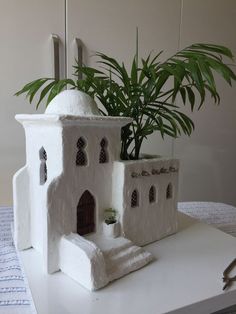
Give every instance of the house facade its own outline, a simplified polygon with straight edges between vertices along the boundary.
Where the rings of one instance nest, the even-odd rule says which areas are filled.
[[[13,180],[14,196],[15,228],[15,242],[18,249],[33,247],[43,255],[44,267],[48,273],[52,273],[62,268],[60,264],[61,256],[60,245],[62,237],[71,234],[77,234],[81,236],[91,234],[103,236],[104,209],[113,208],[117,210],[120,226],[120,234],[138,245],[143,245],[157,240],[166,235],[176,231],[176,197],[178,160],[164,159],[140,161],[120,161],[121,137],[121,128],[132,121],[128,118],[101,116],[95,103],[89,96],[77,91],[64,91],[49,104],[45,114],[35,115],[17,115],[16,119],[24,126],[26,141],[26,165],[16,173]]]

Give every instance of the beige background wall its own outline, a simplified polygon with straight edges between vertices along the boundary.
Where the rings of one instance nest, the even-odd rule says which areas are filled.
[[[204,109],[198,112],[195,112],[193,116],[196,128],[194,134],[189,138],[182,138],[175,141],[174,152],[181,160],[180,195],[180,199],[185,201],[202,200],[230,203],[236,205],[235,181],[236,175],[236,149],[235,145],[236,131],[236,83],[232,89],[218,79],[217,81],[221,97],[221,107],[214,106],[210,98],[206,102]],[[236,22],[236,0],[206,0],[202,1],[188,0],[184,0],[183,5],[181,29],[180,47],[182,48],[194,42],[207,42],[218,43],[230,47],[236,56],[236,40],[235,36]]]
[[[5,0],[0,3],[0,36],[1,40],[0,59],[0,70],[1,76],[0,94],[0,205],[12,205],[11,179],[14,172],[24,164],[24,137],[23,130],[14,119],[15,113],[34,113],[34,107],[26,102],[23,97],[18,98],[11,96],[25,83],[41,76],[52,76],[52,46],[50,38],[51,32],[59,35],[61,39],[61,49],[62,59],[65,46],[65,35],[67,43],[67,73],[71,76],[71,66],[76,58],[74,37],[78,37],[82,39],[86,48],[85,55],[87,63],[94,64],[92,60],[87,58],[95,51],[101,51],[112,55],[128,63],[135,50],[135,27],[139,26],[139,47],[140,55],[144,56],[151,50],[157,51],[164,50],[163,59],[172,54],[179,48],[197,41],[215,42],[224,44],[236,51],[235,31],[236,27],[236,2],[232,0],[101,0],[44,0],[40,1],[34,0]],[[152,136],[143,147],[145,152],[169,155],[173,153],[180,157],[182,161],[180,200],[204,200],[221,201],[236,205],[236,197],[234,183],[236,168],[234,163],[236,152],[234,141],[236,130],[235,118],[236,108],[234,104],[236,88],[230,89],[219,81],[222,94],[222,106],[218,108],[213,107],[208,100],[205,110],[195,113],[193,117],[196,124],[196,131],[190,139],[184,138],[174,142],[167,138],[164,143],[157,134]],[[66,68],[62,62],[62,70]]]
[[[164,50],[162,57],[163,60],[177,51],[179,43],[180,18],[181,14],[181,0],[118,0],[101,0],[97,1],[91,0],[68,0],[67,10],[68,14],[67,24],[68,48],[68,75],[72,78],[72,66],[76,56],[73,49],[74,42],[74,38],[78,37],[81,38],[85,47],[85,58],[86,64],[96,66],[95,62],[96,58],[92,57],[96,51],[102,52],[115,57],[128,64],[134,55],[136,48],[136,28],[138,25],[139,33],[139,55],[145,57],[152,51],[157,52]],[[157,153],[170,156],[172,148],[172,140],[167,137],[164,143],[158,133],[150,138],[148,143],[144,144],[144,151],[151,153]],[[77,18],[70,18],[74,16]]]
[[[15,114],[20,113],[35,113],[34,107],[28,104],[24,98],[14,97],[13,94],[22,87],[25,83],[42,76],[52,76],[52,62],[50,34],[56,32],[63,40],[64,36],[64,0],[44,0],[40,1],[34,0],[5,0],[0,2],[0,74],[0,205],[12,205],[12,187],[11,183],[13,174],[24,164],[25,160],[24,133],[22,127],[14,119]]]

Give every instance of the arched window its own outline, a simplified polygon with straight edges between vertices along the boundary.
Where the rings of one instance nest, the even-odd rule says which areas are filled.
[[[169,183],[166,190],[166,199],[171,199],[173,195],[173,188],[171,183]]]
[[[45,147],[42,147],[39,152],[40,166],[40,175],[39,173],[40,179],[40,185],[44,185],[47,180],[47,163],[46,165],[47,158],[47,154],[44,148]]]
[[[154,186],[151,186],[150,190],[149,191],[149,203],[154,203],[156,200],[156,190]]]
[[[107,148],[108,144],[107,139],[105,138],[103,138],[100,143],[101,148],[100,151],[99,159],[99,163],[107,163],[109,159],[108,156]]]
[[[139,204],[139,197],[138,192],[139,191],[135,190],[132,192],[131,199],[131,207],[133,208],[138,206]]]
[[[87,155],[85,151],[86,143],[85,139],[81,137],[80,137],[77,142],[77,147],[78,151],[76,157],[76,165],[79,166],[86,166],[87,164]]]

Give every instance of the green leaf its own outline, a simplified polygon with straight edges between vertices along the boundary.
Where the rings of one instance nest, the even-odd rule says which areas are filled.
[[[38,82],[42,80],[42,78],[38,79],[37,79],[23,86],[24,87],[13,95],[18,96],[29,91],[31,87],[35,85]]]
[[[28,95],[27,93],[27,98],[29,95],[29,102],[32,103],[32,101],[35,95],[42,86],[43,84],[44,86],[44,82],[45,83],[50,79],[43,79],[39,80],[33,84],[29,90]]]
[[[211,85],[212,90],[216,91],[216,87],[214,78],[210,68],[207,63],[206,64],[202,58],[198,58],[197,61],[199,66],[200,72],[201,70],[202,75],[206,80],[208,83],[210,87]]]
[[[39,99],[36,105],[36,110],[38,109],[40,104],[44,98],[50,90],[56,83],[56,81],[52,81],[54,82],[49,83],[42,91],[40,95]]]
[[[191,110],[193,111],[195,103],[195,95],[193,91],[190,87],[186,86],[186,89],[188,96],[189,101],[191,106]]]
[[[133,60],[131,71],[131,80],[132,84],[137,84],[138,72],[136,60],[136,56]]]
[[[46,108],[48,105],[57,94],[58,96],[58,93],[62,90],[63,86],[63,82],[61,81],[58,82],[58,80],[51,89],[48,97],[46,103]]]
[[[195,107],[199,110],[205,101],[206,93],[210,94],[214,103],[219,103],[220,97],[215,80],[215,74],[219,75],[230,85],[236,80],[236,76],[232,69],[222,60],[226,58],[233,58],[232,52],[228,48],[218,45],[197,43],[179,51],[162,63],[159,59],[161,52],[153,56],[150,54],[139,62],[137,53],[132,60],[131,67],[127,69],[124,63],[102,53],[96,53],[98,69],[75,63],[74,70],[75,80],[65,79],[55,81],[54,79],[44,78],[36,80],[25,85],[16,95],[26,94],[30,102],[34,100],[36,95],[40,94],[36,107],[38,108],[43,99],[47,97],[46,106],[60,92],[66,88],[81,90],[100,102],[103,107],[100,111],[103,115],[131,117],[134,121],[122,129],[122,145],[121,157],[127,159],[137,159],[140,151],[143,140],[155,131],[159,132],[164,139],[165,134],[174,138],[182,134],[190,135],[194,129],[193,121],[181,111],[174,101],[179,94],[184,105],[189,102],[192,112]],[[82,80],[77,79],[79,73],[82,73]]]
[[[226,47],[221,45],[209,44],[205,44],[199,43],[201,44],[195,44],[190,46],[189,48],[192,47],[194,49],[199,49],[203,50],[210,51],[229,57],[231,59],[233,59],[233,55],[230,49]]]
[[[222,76],[231,87],[232,83],[231,80],[236,80],[236,77],[232,70],[227,66],[219,62],[212,59],[208,59],[207,61],[209,65],[210,66]]]
[[[180,92],[184,105],[186,104],[186,92],[185,88],[180,88]]]

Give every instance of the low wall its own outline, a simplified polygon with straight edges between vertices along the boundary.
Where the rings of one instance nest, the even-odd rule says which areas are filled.
[[[29,183],[29,176],[27,166],[23,166],[14,176],[13,181],[14,209],[14,239],[15,245],[18,250],[23,250],[31,247],[31,238],[30,233],[31,229],[30,212],[30,203],[29,196],[30,198]]]
[[[113,202],[112,206],[119,212],[123,236],[129,239],[137,245],[144,245],[160,239],[177,231],[177,210],[178,188],[178,178],[179,162],[177,159],[165,158],[153,158],[151,159],[145,159],[134,161],[122,161],[114,163],[113,182]],[[152,198],[149,196],[152,188]]]
[[[95,290],[100,288],[104,286],[108,283],[108,279],[106,274],[105,263],[102,252],[93,242],[89,241],[82,237],[77,234],[70,233],[72,234],[62,236],[60,243],[60,260],[59,262],[61,271],[62,271],[70,277],[75,280],[86,288],[90,290]]]

